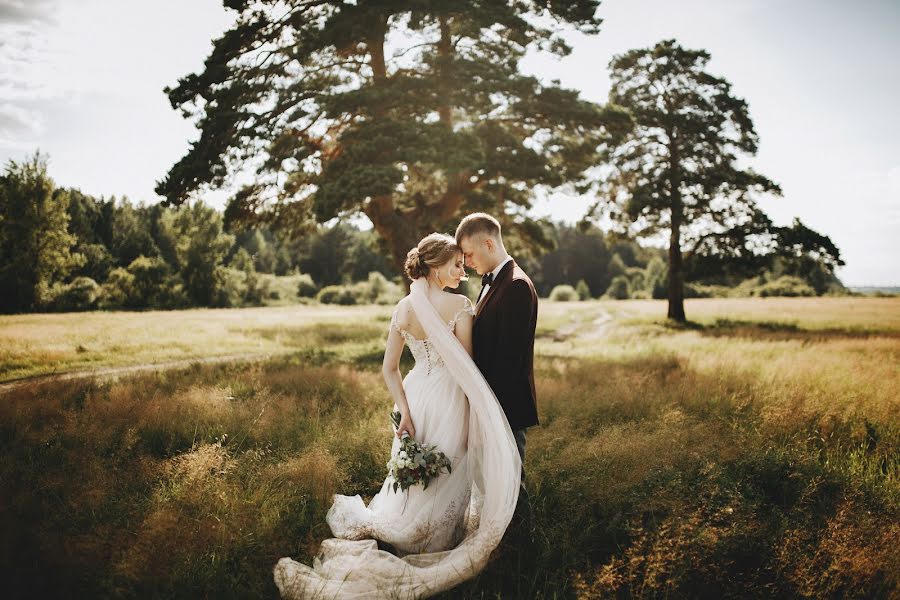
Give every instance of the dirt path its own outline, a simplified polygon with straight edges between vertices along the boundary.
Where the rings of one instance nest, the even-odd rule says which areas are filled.
[[[613,318],[609,312],[603,310],[599,316],[589,323],[584,323],[580,322],[567,324],[556,331],[552,335],[554,341],[563,341],[575,338],[589,340],[593,340],[601,338],[606,335],[613,325]]]
[[[0,394],[28,384],[77,379],[96,378],[107,379],[139,372],[180,368],[184,368],[194,364],[211,364],[260,360],[266,360],[278,355],[278,353],[244,353],[210,357],[200,357],[145,364],[114,367],[104,367],[30,376],[11,380],[0,383]],[[560,341],[572,339],[594,340],[604,337],[614,324],[612,316],[604,310],[599,316],[589,323],[572,323],[559,328],[553,335],[553,340]]]
[[[67,380],[91,378],[95,377],[105,379],[138,372],[170,369],[187,367],[193,364],[210,364],[270,359],[278,355],[277,353],[244,353],[210,357],[200,357],[137,365],[114,367],[101,367],[94,369],[77,370],[67,372],[36,375],[15,379],[0,383],[0,394],[28,384]]]
[[[609,312],[603,311],[604,312],[591,323],[592,327],[583,333],[580,337],[583,339],[598,339],[606,336],[610,330],[614,325],[614,321],[612,316]]]

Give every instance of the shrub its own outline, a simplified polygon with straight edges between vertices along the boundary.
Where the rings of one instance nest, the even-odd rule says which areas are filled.
[[[134,296],[134,276],[125,269],[120,267],[112,270],[107,279],[102,286],[101,297],[101,306],[104,308],[118,308],[130,306],[130,302]]]
[[[635,293],[646,288],[646,275],[644,269],[636,267],[630,267],[626,269],[625,276],[628,282],[628,297],[635,297]]]
[[[558,301],[562,302],[575,301],[579,301],[579,295],[575,289],[570,285],[557,285],[552,290],[549,297],[550,301]]]
[[[219,265],[215,269],[213,273],[214,279],[214,288],[211,300],[211,305],[215,307],[233,307],[240,306],[243,302],[246,291],[246,273],[236,269]]]
[[[645,283],[646,287],[653,299],[663,299],[667,297],[668,291],[668,284],[667,267],[665,261],[658,256],[654,256],[647,265],[645,272]]]
[[[685,298],[703,298],[714,297],[715,295],[709,286],[705,286],[697,284],[688,283],[684,283],[683,292]]]
[[[351,305],[357,304],[356,296],[351,289],[345,286],[335,285],[323,287],[319,292],[316,297],[319,302],[326,304]]]
[[[244,271],[245,274],[243,300],[244,305],[250,305],[257,306],[263,304],[263,299],[267,297],[269,292],[269,279],[265,278],[261,278],[259,274],[254,270]]]
[[[369,273],[367,281],[354,284],[353,289],[355,295],[358,303],[373,303],[385,305],[395,304],[402,298],[404,290],[400,285],[390,281],[380,272],[374,271]]]
[[[189,303],[181,281],[177,275],[173,275],[169,266],[161,257],[147,257],[142,255],[133,260],[126,269],[118,268],[111,271],[107,280],[102,287],[102,296],[101,307],[108,308],[176,308],[185,306]]]
[[[755,295],[762,297],[773,296],[816,296],[815,290],[801,278],[794,276],[782,276],[775,280],[766,283],[758,287],[755,291]]]
[[[588,300],[592,298],[590,290],[587,284],[584,279],[580,279],[576,285],[575,289],[578,296],[581,301]]]
[[[605,294],[608,297],[614,299],[629,299],[629,283],[628,278],[624,275],[619,275],[614,277]]]
[[[50,291],[50,298],[47,306],[48,310],[65,311],[81,311],[95,308],[102,294],[101,287],[91,277],[78,277],[68,284],[55,284]]]
[[[297,297],[311,298],[316,297],[319,289],[309,274],[300,274],[297,288]]]
[[[126,269],[135,277],[132,281],[133,289],[133,297],[130,304],[136,306],[158,308],[173,308],[186,303],[186,298],[182,298],[183,294],[180,288],[180,279],[172,275],[169,265],[160,257],[152,257],[138,256]]]

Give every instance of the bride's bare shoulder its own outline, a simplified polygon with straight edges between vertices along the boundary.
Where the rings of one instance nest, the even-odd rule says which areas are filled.
[[[408,295],[400,299],[395,306],[394,311],[396,313],[400,313],[408,311],[410,308],[410,296]]]
[[[471,302],[466,295],[447,292],[442,292],[440,297],[438,309],[442,316],[448,319],[454,319],[458,318],[460,311],[468,312],[467,309],[471,304]]]
[[[446,298],[447,303],[453,308],[464,308],[471,304],[471,300],[464,294],[460,293],[443,292]]]

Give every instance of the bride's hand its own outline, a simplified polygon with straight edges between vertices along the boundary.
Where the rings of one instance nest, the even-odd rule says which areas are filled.
[[[415,440],[415,428],[412,421],[411,416],[407,413],[402,413],[400,423],[395,434],[397,437],[401,437],[404,430]]]

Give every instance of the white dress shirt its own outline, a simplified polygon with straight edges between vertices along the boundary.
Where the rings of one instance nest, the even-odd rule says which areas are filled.
[[[497,267],[491,271],[495,279],[500,271],[506,263],[513,260],[511,256],[507,256],[507,258],[500,263]],[[477,302],[476,306],[480,304],[484,299],[487,295],[490,289],[490,284],[483,287]]]

